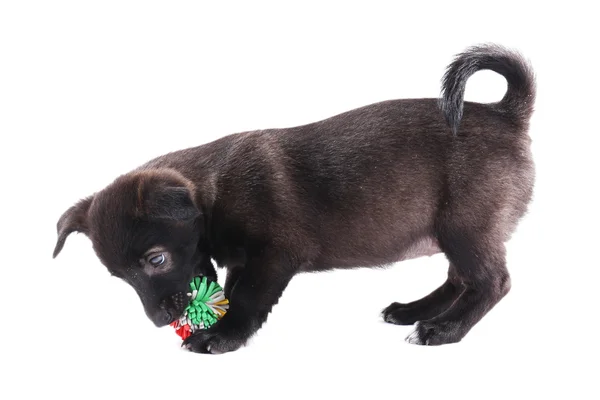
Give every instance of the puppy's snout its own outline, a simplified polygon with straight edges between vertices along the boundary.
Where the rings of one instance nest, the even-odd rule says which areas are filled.
[[[169,299],[173,309],[174,310],[178,313],[182,313],[189,301],[189,300],[186,294],[182,292],[178,292],[170,297]]]
[[[153,322],[160,327],[168,324],[182,315],[188,302],[188,299],[185,293],[179,292],[162,300],[159,306],[159,310],[152,318]]]
[[[169,321],[165,323],[170,323],[173,318],[173,316],[169,310],[164,310],[164,312],[163,317],[165,321]]]
[[[164,326],[170,324],[173,320],[173,316],[170,311],[161,308],[155,313],[150,318],[154,324],[158,327]]]
[[[172,322],[173,318],[172,314],[167,310],[166,309],[163,315],[163,322],[166,324],[168,324]]]

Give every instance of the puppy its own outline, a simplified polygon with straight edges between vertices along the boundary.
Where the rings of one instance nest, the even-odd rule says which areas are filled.
[[[417,324],[407,340],[413,344],[436,345],[457,342],[511,289],[504,245],[525,212],[533,192],[534,170],[527,131],[535,96],[533,71],[521,56],[497,45],[483,45],[467,49],[450,64],[443,79],[442,98],[384,101],[335,116],[326,120],[294,128],[263,130],[234,134],[204,145],[164,155],[116,179],[111,185],[69,208],[59,219],[55,258],[71,232],[82,232],[90,238],[97,256],[112,274],[128,282],[138,293],[148,317],[159,327],[168,324],[181,315],[185,307],[187,284],[195,274],[217,278],[211,259],[227,269],[225,291],[230,300],[230,311],[217,324],[188,338],[183,345],[193,352],[220,353],[237,350],[259,329],[295,273],[344,268],[379,266],[443,251],[449,262],[447,282],[424,298],[408,304],[391,303],[383,312],[384,321],[395,324]],[[462,102],[467,80],[473,73],[486,68],[505,76],[509,88],[501,101],[491,104]]]

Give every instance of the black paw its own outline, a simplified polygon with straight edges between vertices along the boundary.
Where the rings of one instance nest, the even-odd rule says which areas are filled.
[[[198,331],[183,341],[182,346],[192,352],[210,354],[220,354],[237,350],[245,344],[249,335],[243,334],[244,330],[240,329],[230,329],[227,324],[223,324],[220,320],[215,325],[208,329]]]
[[[404,304],[394,302],[387,307],[382,311],[382,315],[385,322],[400,325],[411,325],[418,321],[419,317],[418,313],[412,308]]]
[[[405,339],[408,343],[420,345],[439,345],[459,342],[464,337],[464,333],[461,333],[460,324],[452,321],[438,322],[419,321],[416,324],[414,331]]]
[[[234,338],[226,337],[217,332],[213,332],[209,330],[201,330],[188,337],[181,346],[193,352],[209,354],[220,354],[237,350],[245,344],[246,340]]]

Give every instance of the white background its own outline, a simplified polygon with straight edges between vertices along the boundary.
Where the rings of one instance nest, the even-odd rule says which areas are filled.
[[[250,2],[209,5],[198,2],[114,1],[14,1],[0,4],[0,101],[2,236],[0,394],[1,398],[101,396],[111,398],[289,398],[504,398],[598,398],[598,247],[599,100],[597,15],[587,3],[484,2],[447,1],[439,5],[423,2],[262,3]],[[447,263],[442,255],[405,262],[385,270],[353,270],[295,277],[265,326],[246,348],[221,356],[194,355],[179,349],[179,340],[170,328],[154,329],[133,290],[107,273],[95,257],[86,236],[72,234],[59,258],[51,260],[57,218],[73,203],[110,183],[115,177],[164,152],[205,143],[232,132],[309,123],[363,105],[392,98],[437,97],[443,70],[455,53],[480,42],[495,42],[521,50],[532,62],[538,78],[538,99],[530,130],[538,175],[534,203],[508,246],[508,264],[514,281],[511,293],[458,344],[432,348],[410,345],[402,341],[412,328],[383,324],[378,312],[392,301],[407,302],[424,296],[444,281]],[[500,99],[505,89],[504,79],[490,72],[480,72],[469,81],[466,99],[486,102]]]

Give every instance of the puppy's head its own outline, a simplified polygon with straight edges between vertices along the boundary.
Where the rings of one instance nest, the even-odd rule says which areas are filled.
[[[141,300],[147,315],[157,327],[166,325],[181,315],[187,303],[186,293],[189,281],[197,274],[216,278],[216,273],[208,255],[201,248],[204,227],[202,215],[194,200],[194,188],[191,182],[175,171],[162,169],[136,172],[122,176],[103,190],[79,202],[64,213],[57,223],[58,237],[54,257],[60,253],[69,234],[73,232],[84,232],[91,240],[96,254],[111,274],[124,280],[135,289]]]

